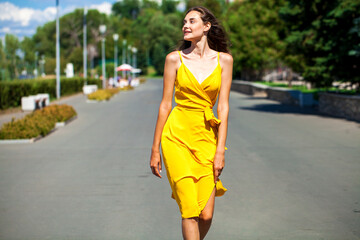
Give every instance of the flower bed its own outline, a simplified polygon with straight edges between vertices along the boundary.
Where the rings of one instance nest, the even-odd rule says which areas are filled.
[[[133,89],[134,88],[130,86],[126,86],[122,88],[118,88],[104,89],[106,90],[101,89],[96,91],[92,93],[87,95],[87,96],[89,100],[101,101],[105,101],[109,100],[112,96],[116,94],[120,91],[124,91]]]
[[[51,105],[27,115],[23,118],[18,120],[12,119],[12,121],[8,123],[4,124],[0,131],[0,139],[28,139],[35,138],[39,136],[44,136],[53,130],[57,122],[64,122],[72,118],[77,115],[76,111],[70,106],[65,104],[59,105],[53,104],[55,105]]]
[[[101,89],[99,90],[98,90],[90,94],[88,94],[88,99],[91,100],[102,101],[109,100],[113,95],[114,94],[106,90]]]

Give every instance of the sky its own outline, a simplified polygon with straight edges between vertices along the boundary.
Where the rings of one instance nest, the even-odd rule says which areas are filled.
[[[42,26],[45,22],[56,20],[56,0],[0,0],[0,38],[4,40],[4,36],[8,33],[15,35],[21,40],[26,36],[30,37],[35,33],[38,26]],[[59,0],[59,12],[61,16],[70,12],[77,8],[82,8],[86,5],[88,9],[97,9],[103,13],[110,14],[112,5],[117,0]]]

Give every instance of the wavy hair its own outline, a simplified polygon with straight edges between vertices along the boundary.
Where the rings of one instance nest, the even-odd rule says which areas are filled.
[[[185,15],[192,11],[196,11],[200,13],[201,18],[205,25],[208,21],[211,25],[211,27],[207,35],[207,39],[209,47],[214,50],[220,52],[224,52],[229,53],[229,49],[228,48],[230,44],[229,43],[228,38],[224,29],[211,11],[204,7],[200,6],[190,8]],[[177,48],[177,50],[183,50],[188,48],[191,46],[191,42],[183,39],[184,40],[181,40]]]

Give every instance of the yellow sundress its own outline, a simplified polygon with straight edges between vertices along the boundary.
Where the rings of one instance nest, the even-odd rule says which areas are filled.
[[[178,203],[182,218],[198,217],[205,206],[215,186],[216,188],[216,196],[221,196],[228,190],[223,187],[221,181],[214,183],[214,177],[213,164],[217,143],[217,132],[220,121],[214,116],[212,108],[216,102],[221,84],[221,67],[219,61],[219,52],[218,55],[218,64],[212,73],[200,84],[183,62],[181,54],[178,50],[180,56],[181,64],[178,70],[175,85],[175,100],[177,104],[173,109],[170,114],[163,129],[161,140],[161,148],[168,179],[172,190],[172,196]]]

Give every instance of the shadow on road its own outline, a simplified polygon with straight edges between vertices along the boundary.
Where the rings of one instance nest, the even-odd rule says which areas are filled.
[[[306,107],[300,107],[291,105],[281,104],[256,104],[251,107],[238,107],[238,109],[244,110],[255,111],[272,113],[285,114],[293,114],[310,115],[317,116],[325,118],[330,118],[346,120],[351,122],[360,123],[359,121],[349,119],[345,119],[340,117],[332,116],[325,114],[320,113],[316,108]],[[264,98],[256,98],[259,99],[266,99]],[[250,98],[248,99],[252,99],[254,98]]]
[[[256,104],[250,107],[239,107],[239,109],[256,111],[267,112],[277,113],[284,114],[292,114],[321,115],[316,109],[310,108],[303,108],[290,105],[280,104]]]

